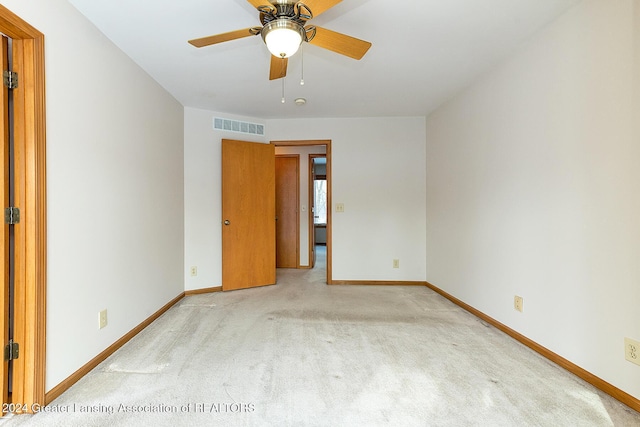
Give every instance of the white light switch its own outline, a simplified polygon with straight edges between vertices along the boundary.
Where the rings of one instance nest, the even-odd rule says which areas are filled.
[[[101,329],[107,326],[107,311],[106,309],[99,311],[99,329]]]
[[[344,212],[344,204],[342,203],[337,203],[336,206],[336,212]]]

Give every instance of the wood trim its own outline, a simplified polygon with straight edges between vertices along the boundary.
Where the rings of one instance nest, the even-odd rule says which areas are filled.
[[[17,16],[8,9],[2,5],[0,5],[0,27],[3,33],[13,39],[23,39],[38,38],[42,36],[40,32]]]
[[[43,403],[45,398],[46,296],[46,134],[44,52],[44,35],[0,4],[0,31],[12,39],[14,71],[19,73],[20,84],[14,91],[14,131],[15,203],[21,210],[23,221],[15,227],[15,294],[14,339],[21,345],[21,357],[15,361],[12,400],[30,406],[34,403]]]
[[[427,287],[455,304],[498,329],[539,354],[607,394],[636,411],[640,412],[640,400],[616,387],[586,370],[555,353],[507,326],[451,295],[430,283],[426,282]]]
[[[189,290],[184,292],[185,296],[188,296],[202,294],[220,292],[222,292],[222,286],[218,286],[216,287],[204,288],[193,290]]]
[[[327,210],[327,272],[327,284],[333,284],[332,274],[332,209],[330,208],[332,205],[332,180],[331,167],[332,163],[331,156],[331,140],[276,140],[269,142],[273,145],[278,146],[305,146],[324,145],[326,148],[325,153],[327,160],[326,172],[327,180],[327,204],[329,208]]]
[[[9,225],[3,223],[0,227],[1,262],[0,267],[0,275],[2,282],[2,289],[0,293],[0,338],[3,346],[9,342],[9,295],[10,277],[9,236],[10,232]],[[10,141],[9,105],[9,89],[3,84],[0,88],[1,95],[0,118],[2,125],[2,147],[0,153],[0,175],[2,182],[0,189],[0,199],[5,207],[9,207],[9,145]],[[2,397],[1,403],[9,403],[8,392],[8,385],[9,361],[2,359],[0,371],[0,386]],[[1,34],[2,70],[8,70],[8,38]]]
[[[331,285],[357,285],[380,286],[427,286],[427,282],[421,281],[377,281],[355,280],[334,280]]]
[[[177,303],[185,296],[185,292],[183,292],[170,301],[145,320],[84,365],[55,387],[46,393],[44,401],[47,406],[49,404],[79,380],[134,337]]]
[[[300,155],[294,155],[297,160],[296,167],[296,213],[297,211],[296,220],[296,268],[299,269],[301,268],[300,257],[300,217],[301,213],[300,204],[300,181],[301,177],[300,172]]]
[[[327,161],[326,168],[327,190],[327,231],[326,235],[327,257],[326,261],[327,265],[327,284],[329,285],[333,284],[332,261],[332,248],[333,250],[332,233],[333,222],[332,215],[333,210],[332,207],[332,189],[333,185],[332,168],[332,159],[331,140],[326,145],[326,151]]]
[[[330,146],[331,140],[327,139],[325,140],[274,140],[270,141],[271,144],[277,146],[306,146],[323,145]]]

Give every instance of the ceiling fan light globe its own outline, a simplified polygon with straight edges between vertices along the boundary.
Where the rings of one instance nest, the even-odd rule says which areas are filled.
[[[303,40],[304,34],[304,29],[296,23],[284,19],[270,22],[262,29],[262,36],[264,41],[272,55],[282,58],[288,58],[297,52]]]
[[[288,58],[297,52],[302,41],[298,33],[294,31],[286,29],[278,29],[271,32],[266,36],[265,41],[270,52],[275,56],[284,58]]]

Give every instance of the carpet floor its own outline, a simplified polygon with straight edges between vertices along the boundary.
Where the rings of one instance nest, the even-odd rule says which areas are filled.
[[[599,391],[495,329],[425,287],[355,286],[327,286],[323,263],[313,270],[278,270],[278,285],[255,289],[187,296],[49,405],[48,412],[2,418],[0,426],[383,426],[640,426],[640,414]]]

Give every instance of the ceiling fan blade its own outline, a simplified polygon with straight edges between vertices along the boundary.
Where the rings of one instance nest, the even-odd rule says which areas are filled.
[[[304,0],[303,2],[312,12],[314,17],[316,17],[327,10],[335,6],[343,0]]]
[[[245,29],[243,29],[220,34],[191,40],[188,41],[189,43],[198,48],[224,42],[246,37],[254,35],[251,31],[250,27]]]
[[[271,55],[270,75],[269,80],[279,79],[285,77],[286,75],[288,63],[288,58],[279,58],[273,55]]]
[[[316,27],[316,33],[314,38],[309,43],[358,60],[363,57],[371,46],[370,42],[365,41],[340,33],[319,27]]]

